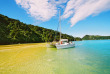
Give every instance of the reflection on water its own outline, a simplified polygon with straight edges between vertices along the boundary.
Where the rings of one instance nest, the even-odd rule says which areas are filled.
[[[110,71],[110,40],[95,40],[93,41],[79,41],[75,42],[76,44],[75,48],[63,49],[58,50],[55,48],[46,48],[45,45],[46,45],[45,43],[39,44],[29,44],[11,45],[7,45],[5,46],[1,45],[0,48],[0,73],[7,74],[5,73],[12,74],[32,74],[108,74],[110,73],[109,69]]]

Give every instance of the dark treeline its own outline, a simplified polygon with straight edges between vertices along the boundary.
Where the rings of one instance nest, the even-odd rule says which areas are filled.
[[[93,35],[86,35],[81,39],[84,40],[99,40],[110,39],[110,36],[105,36]]]
[[[81,41],[83,40],[79,37],[74,37],[74,41]]]
[[[44,42],[50,42],[54,40],[57,40],[58,42],[59,38],[59,32],[57,31],[52,30],[36,26],[34,26],[30,24],[27,24],[29,25],[23,23],[18,20],[13,19],[9,18],[6,16],[0,14],[0,44],[9,44],[24,43],[29,43]],[[62,34],[62,38],[72,40],[74,40],[72,41],[76,40],[74,37],[66,34]]]

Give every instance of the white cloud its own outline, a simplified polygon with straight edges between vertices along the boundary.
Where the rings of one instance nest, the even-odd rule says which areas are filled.
[[[53,16],[56,16],[59,7],[66,10],[64,11],[63,15],[63,19],[64,17],[65,19],[71,16],[73,17],[70,20],[71,24],[72,24],[71,26],[75,25],[78,22],[86,18],[91,15],[95,15],[101,13],[103,11],[110,9],[110,0],[15,0],[18,5],[19,5],[26,10],[28,14],[29,14],[37,20],[46,21],[50,20]],[[66,7],[65,9],[65,5],[67,3]]]
[[[29,14],[37,20],[45,21],[49,20],[54,16],[56,16],[57,12],[57,8],[60,7],[64,8],[63,7],[63,5],[62,4],[67,2],[69,0],[57,0],[59,1],[53,0],[15,0],[18,5],[19,5],[26,10],[28,14]]]
[[[99,14],[100,12],[110,9],[110,0],[71,0],[67,3],[67,7],[65,9],[63,16],[63,18],[67,18],[71,16],[72,14],[73,16],[70,21],[72,25],[71,26],[75,25],[76,23],[82,20],[91,15]]]
[[[57,11],[56,7],[54,6],[56,5],[52,5],[49,1],[48,3],[48,0],[16,0],[16,3],[22,6],[28,13],[29,14],[33,17],[38,20],[46,21],[50,19],[54,16],[56,15]]]

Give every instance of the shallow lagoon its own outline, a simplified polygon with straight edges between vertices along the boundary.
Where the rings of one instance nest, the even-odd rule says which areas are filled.
[[[110,40],[89,40],[87,41],[76,41],[75,44],[76,42],[75,48],[63,49],[58,50],[55,48],[46,48],[46,43],[40,43],[30,44],[26,44],[8,45],[0,45],[0,74],[36,74],[110,74]]]

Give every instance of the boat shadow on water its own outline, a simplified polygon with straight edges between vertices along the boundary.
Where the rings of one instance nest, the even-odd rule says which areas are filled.
[[[74,49],[75,47],[76,46],[73,47],[63,48],[57,50],[68,49]]]

